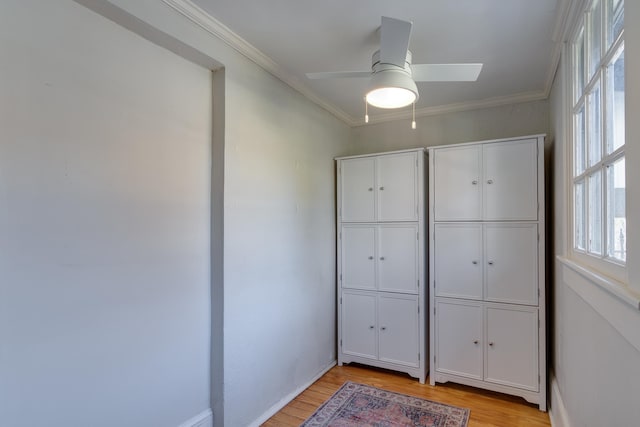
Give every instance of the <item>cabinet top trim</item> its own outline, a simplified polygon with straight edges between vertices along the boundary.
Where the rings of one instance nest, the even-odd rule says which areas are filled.
[[[401,150],[382,152],[347,156],[335,157],[335,160],[340,160],[356,158],[371,157],[375,157],[375,156],[395,154],[414,152],[425,152],[427,148],[421,147],[417,148]]]
[[[543,141],[547,134],[536,134],[532,135],[529,135],[514,137],[498,139],[477,141],[468,142],[442,145],[435,145],[426,148],[430,152],[437,149],[446,148],[451,148],[468,146],[473,145],[504,142],[517,141],[529,139],[537,139],[542,137]]]

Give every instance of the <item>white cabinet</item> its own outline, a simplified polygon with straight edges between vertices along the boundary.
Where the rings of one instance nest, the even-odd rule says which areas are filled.
[[[434,250],[434,277],[433,284],[436,296],[461,298],[533,305],[538,305],[538,229],[535,223],[504,223],[436,223],[433,230]]]
[[[482,217],[481,166],[481,146],[463,146],[443,149],[431,152],[433,168],[429,170],[433,174],[434,187],[438,193],[437,205],[431,204],[436,220],[446,219],[451,220],[476,220]]]
[[[337,159],[338,221],[338,283],[339,307],[338,314],[338,364],[356,362],[406,372],[425,383],[427,373],[426,334],[426,296],[424,194],[424,150],[418,149]]]
[[[418,221],[418,182],[417,177],[418,151],[399,152],[382,156],[373,156],[339,159],[339,167],[340,179],[338,184],[339,192],[339,221],[344,222],[355,222]]]
[[[520,396],[546,410],[545,242],[544,191],[544,135],[429,148],[429,203],[433,213],[429,222],[430,302],[430,351],[431,383],[452,381]]]
[[[342,288],[367,289],[394,292],[404,292],[415,293],[418,289],[418,225],[413,223],[363,225],[350,223],[342,226],[339,238],[342,248],[341,259]]]
[[[538,349],[537,344],[538,322],[538,310],[534,308],[491,304],[487,304],[457,300],[441,299],[436,301],[435,309],[437,317],[435,342],[436,346],[435,361],[437,376],[442,373],[537,392],[539,388],[538,379]]]
[[[418,343],[419,323],[418,300],[417,295],[403,295],[344,290],[342,294],[342,320],[341,324],[342,338],[342,351],[347,359],[351,356],[359,359],[363,358],[416,368],[419,366],[419,348]]]
[[[482,236],[483,230],[481,224],[436,224],[432,236],[434,243],[433,253],[435,266],[433,270],[434,277],[433,281],[436,296],[442,296],[472,299],[481,299],[483,295],[483,251]]]
[[[527,138],[514,141],[475,145],[466,145],[443,148],[433,151],[434,161],[433,175],[435,196],[433,207],[435,221],[507,220],[536,220],[538,211],[537,196],[537,174],[538,166],[537,160],[538,138]]]
[[[375,293],[352,292],[346,291],[342,293],[342,345],[344,353],[349,355],[373,359],[377,359],[377,331],[376,326],[377,322],[376,313],[377,298]]]
[[[535,391],[542,385],[538,383],[538,310],[527,307],[520,307],[513,305],[486,305],[485,310],[486,333],[485,338],[486,363],[485,368],[485,380],[494,383]]]
[[[436,345],[434,356],[437,372],[449,373],[479,380],[483,380],[483,348],[482,344],[483,330],[483,319],[482,306],[478,303],[470,303],[466,301],[450,300],[439,300],[436,304],[435,311],[437,315],[436,333],[435,337]]]
[[[484,299],[490,301],[532,305],[538,305],[538,236],[537,223],[493,223],[484,225],[485,233],[485,264],[485,284]]]

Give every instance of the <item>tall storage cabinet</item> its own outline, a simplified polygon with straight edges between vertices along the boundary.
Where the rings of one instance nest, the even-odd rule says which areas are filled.
[[[426,328],[425,196],[424,148],[367,155],[337,158],[338,308],[338,365],[355,362],[405,372],[425,383],[427,361]]]
[[[429,148],[429,208],[431,215],[429,223],[430,383],[451,381],[520,396],[546,410],[545,240],[544,195],[544,134],[518,138],[434,147]]]

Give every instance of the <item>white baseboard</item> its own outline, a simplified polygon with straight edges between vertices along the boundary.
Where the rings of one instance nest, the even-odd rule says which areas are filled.
[[[552,427],[571,427],[566,409],[563,402],[554,372],[550,372],[551,398],[551,402],[549,412],[550,421]]]
[[[271,407],[253,422],[248,427],[258,427],[265,422],[275,414],[316,381],[337,364],[337,360],[333,360],[330,364],[323,369],[314,377],[306,383],[298,388],[288,395],[283,398]]]
[[[213,427],[213,414],[211,408],[204,411],[189,419],[178,426],[179,427]]]

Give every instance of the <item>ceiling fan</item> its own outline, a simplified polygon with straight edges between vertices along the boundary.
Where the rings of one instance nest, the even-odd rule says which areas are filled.
[[[412,24],[411,22],[383,16],[381,21],[380,34],[380,48],[372,56],[371,71],[321,72],[305,74],[310,79],[351,78],[361,78],[370,77],[370,81],[366,96],[366,103],[379,108],[400,108],[416,102],[419,96],[415,82],[433,82],[476,81],[484,64],[478,63],[452,64],[412,64],[412,54],[408,49]]]

